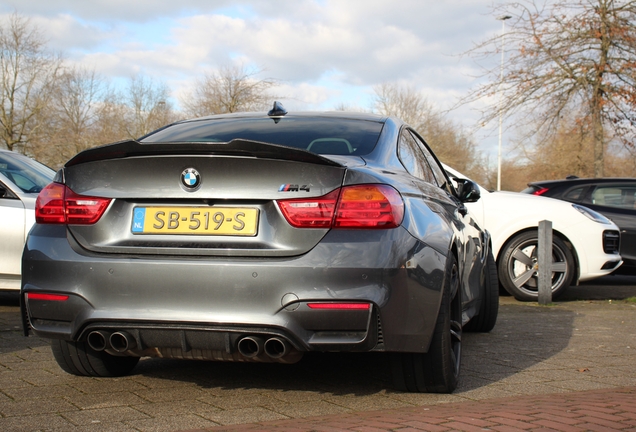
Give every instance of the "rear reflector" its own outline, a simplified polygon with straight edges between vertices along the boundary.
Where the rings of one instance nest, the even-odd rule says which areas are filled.
[[[307,306],[312,309],[319,309],[342,310],[370,310],[370,303],[308,303]]]
[[[35,213],[36,222],[42,224],[79,224],[88,225],[96,223],[101,217],[111,201],[111,199],[78,195],[69,188],[62,184],[58,183],[51,183],[43,189],[37,197]]]
[[[363,185],[347,186],[333,191],[321,197],[284,200],[278,200],[277,202],[285,218],[291,225],[297,228],[325,228],[370,229],[395,228],[401,224],[404,214],[404,203],[400,194],[391,186],[379,184]]]
[[[55,301],[64,301],[68,300],[69,296],[67,295],[53,294],[37,293],[29,292],[26,297],[30,300],[34,300]]]

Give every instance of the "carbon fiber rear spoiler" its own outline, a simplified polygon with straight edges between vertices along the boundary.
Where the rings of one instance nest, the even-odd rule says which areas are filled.
[[[64,166],[68,167],[89,162],[122,158],[155,155],[159,156],[182,155],[212,155],[235,156],[295,161],[323,165],[343,167],[343,165],[320,155],[304,150],[275,144],[239,139],[235,139],[227,143],[173,142],[149,143],[143,143],[133,140],[124,141],[84,150],[69,160]]]

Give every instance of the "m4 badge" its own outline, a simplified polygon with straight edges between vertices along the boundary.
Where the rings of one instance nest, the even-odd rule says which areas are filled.
[[[281,192],[296,192],[303,191],[307,192],[311,191],[309,185],[287,184],[282,184],[279,189],[278,191]]]

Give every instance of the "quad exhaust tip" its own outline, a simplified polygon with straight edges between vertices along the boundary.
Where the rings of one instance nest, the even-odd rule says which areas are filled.
[[[264,351],[270,358],[277,359],[284,357],[290,350],[290,346],[285,340],[278,338],[273,337],[267,340],[264,345]]]
[[[296,357],[300,358],[302,354],[295,351],[286,339],[279,337],[269,337],[266,340],[260,336],[251,335],[243,337],[238,341],[237,346],[239,353],[247,359],[253,359],[263,361],[263,354],[273,360],[283,361],[290,357],[291,362],[297,361]],[[112,332],[101,330],[94,330],[89,333],[87,337],[87,343],[92,350],[99,352],[106,350],[112,350],[118,353],[122,353],[137,348],[137,343],[135,338],[129,333],[125,331],[118,331]]]
[[[95,351],[102,351],[107,348],[107,344],[109,337],[109,333],[102,331],[93,331],[88,334],[87,340],[89,347]]]
[[[279,337],[271,337],[264,341],[260,336],[247,336],[240,339],[237,346],[240,354],[249,359],[257,357],[264,353],[267,356],[272,359],[280,359],[284,357],[292,351],[291,345],[285,340]]]
[[[240,339],[237,346],[240,354],[247,358],[253,358],[259,356],[263,351],[263,341],[261,337],[255,336],[248,336]]]
[[[109,340],[110,345],[114,351],[122,353],[135,348],[136,346],[136,342],[134,338],[128,333],[124,331],[119,331],[111,334]]]

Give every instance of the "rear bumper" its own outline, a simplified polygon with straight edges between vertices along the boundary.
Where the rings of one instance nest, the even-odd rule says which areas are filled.
[[[86,340],[91,331],[128,332],[134,340],[138,353],[148,353],[148,349],[213,350],[234,354],[240,339],[246,336],[283,338],[297,351],[368,351],[372,350],[425,352],[428,348],[438,311],[446,257],[413,237],[403,228],[371,232],[333,230],[311,251],[301,256],[289,258],[259,258],[132,256],[97,254],[83,250],[66,231],[65,227],[36,225],[28,239],[23,258],[22,302],[33,332],[40,337]],[[367,303],[370,308],[359,310],[309,309],[310,302]],[[43,292],[69,295],[66,301],[29,300],[26,294]]]

